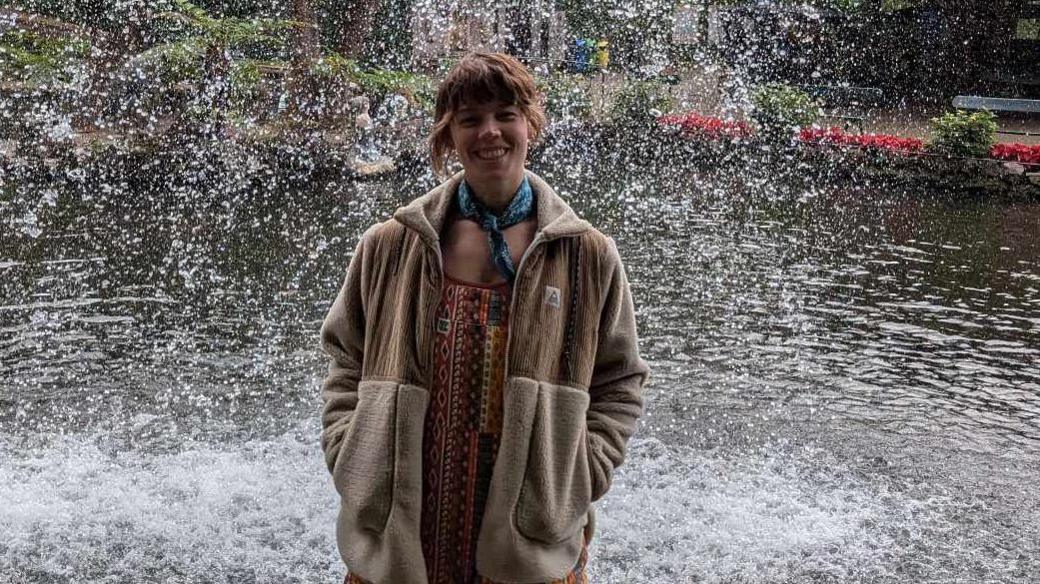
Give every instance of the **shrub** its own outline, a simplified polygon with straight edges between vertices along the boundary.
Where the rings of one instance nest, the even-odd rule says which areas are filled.
[[[658,84],[651,81],[627,81],[621,88],[611,96],[607,114],[608,119],[614,123],[623,126],[652,126],[660,115],[672,107],[672,101],[670,97],[662,95]]]
[[[91,46],[88,40],[74,37],[64,40],[46,37],[27,30],[12,29],[0,34],[0,77],[29,81],[43,82],[56,81],[64,82],[70,80],[68,68],[86,58],[89,54]]]
[[[572,118],[587,119],[591,113],[590,87],[582,77],[565,73],[555,73],[547,77],[539,78],[537,82],[539,90],[545,98],[545,109],[549,119]]]
[[[932,134],[927,146],[930,151],[947,155],[977,157],[987,157],[995,143],[995,135],[997,128],[995,115],[987,110],[970,113],[960,110],[932,119]]]
[[[753,107],[752,116],[760,135],[767,141],[779,143],[788,143],[795,133],[801,129],[813,125],[821,115],[820,106],[805,92],[790,86],[779,84],[760,86],[752,96]]]
[[[364,92],[374,96],[374,101],[381,102],[393,94],[399,94],[403,96],[411,103],[431,112],[433,111],[435,100],[435,91],[433,81],[424,75],[408,72],[376,69],[356,73],[355,80]]]
[[[435,91],[433,81],[428,76],[410,72],[379,69],[363,69],[354,61],[334,53],[325,56],[312,66],[311,72],[317,79],[332,82],[348,82],[356,84],[362,92],[369,96],[374,103],[380,103],[394,94],[402,95],[412,104],[430,112],[434,109]]]

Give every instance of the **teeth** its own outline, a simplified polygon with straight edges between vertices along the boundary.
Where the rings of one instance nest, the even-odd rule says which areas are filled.
[[[478,152],[478,157],[484,159],[489,160],[498,158],[505,155],[507,149],[499,148],[501,149],[485,150]]]

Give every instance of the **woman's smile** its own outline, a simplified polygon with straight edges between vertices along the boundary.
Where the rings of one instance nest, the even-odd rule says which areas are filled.
[[[466,172],[466,179],[484,203],[495,207],[508,202],[522,180],[530,135],[528,121],[517,106],[500,102],[480,102],[467,104],[455,113],[450,128],[452,143]]]
[[[508,152],[508,149],[499,147],[501,148],[490,148],[476,151],[476,157],[486,161],[492,161],[500,159]]]

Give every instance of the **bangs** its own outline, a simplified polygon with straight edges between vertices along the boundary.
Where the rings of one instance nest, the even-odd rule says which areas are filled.
[[[508,78],[505,71],[491,67],[486,63],[474,59],[457,69],[452,76],[446,79],[436,109],[439,117],[448,112],[454,112],[465,106],[482,103],[503,103],[507,105],[520,105],[526,102],[521,96],[515,80]]]
[[[454,114],[464,107],[488,103],[498,103],[518,107],[527,121],[533,141],[538,141],[546,121],[544,111],[534,78],[524,65],[513,57],[505,54],[476,52],[466,55],[448,74],[439,87],[435,103],[434,127],[429,139],[434,170],[438,173],[443,172],[445,159],[452,148],[449,128]]]

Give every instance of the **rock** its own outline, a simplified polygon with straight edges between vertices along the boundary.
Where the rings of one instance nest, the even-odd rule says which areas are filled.
[[[1025,174],[1025,166],[1019,163],[1013,162],[1006,162],[1002,164],[1004,170],[1004,174],[1014,176],[1019,176]]]
[[[350,107],[358,110],[360,113],[367,114],[370,108],[370,101],[368,97],[364,95],[360,95],[352,98],[348,101]]]
[[[355,162],[353,170],[359,178],[368,178],[393,172],[396,167],[395,162],[389,158],[381,158],[373,162]]]
[[[1036,186],[1040,186],[1040,172],[1035,172],[1031,173],[1027,173],[1026,176],[1030,182],[1032,184]]]
[[[14,158],[18,148],[18,142],[15,140],[0,140],[0,158]]]
[[[358,129],[363,130],[367,130],[372,128],[373,124],[371,117],[366,113],[361,113],[356,117],[355,121],[355,125]]]

